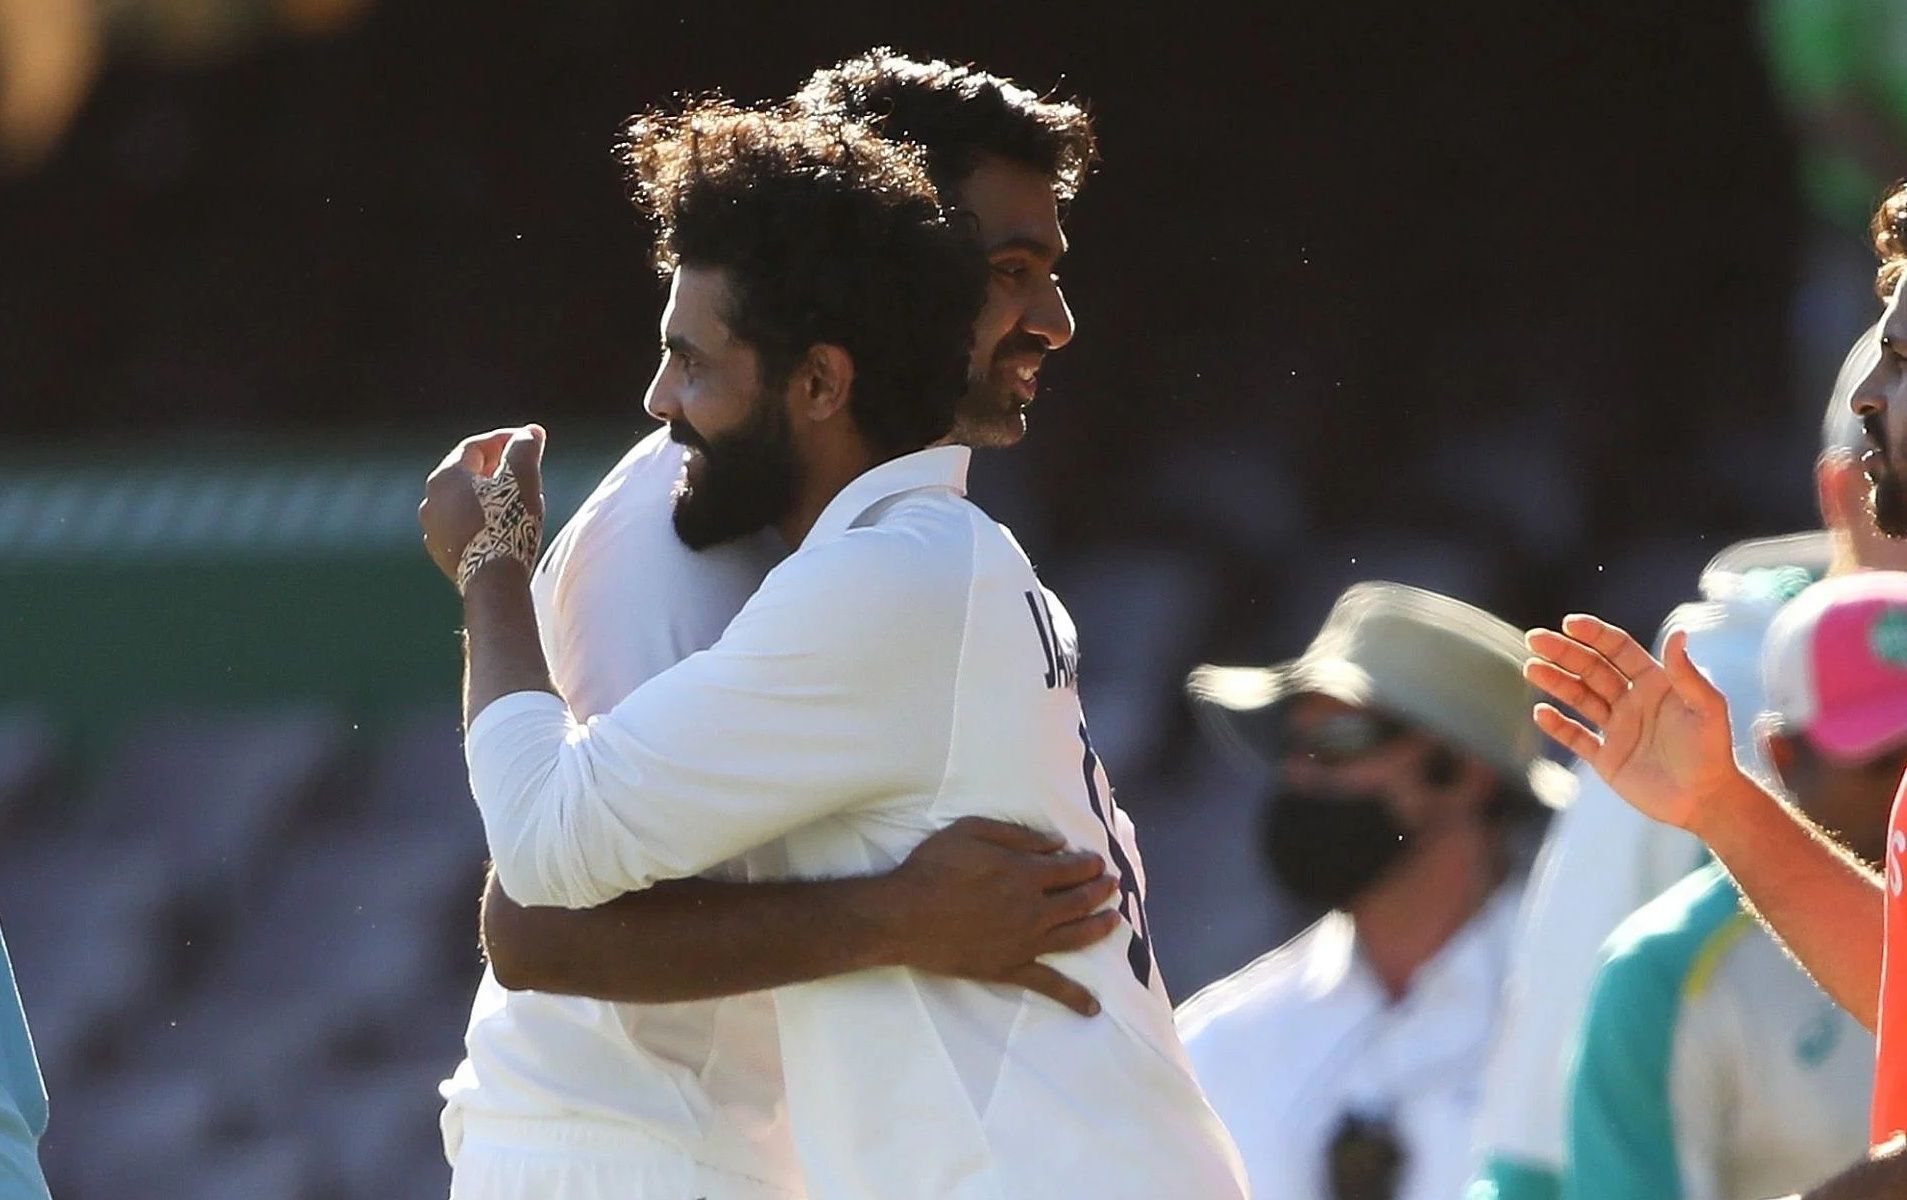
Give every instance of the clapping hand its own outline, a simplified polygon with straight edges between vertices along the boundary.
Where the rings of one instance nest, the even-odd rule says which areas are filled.
[[[1532,656],[1525,664],[1525,676],[1541,691],[1582,714],[1587,724],[1546,703],[1535,707],[1537,726],[1589,764],[1615,792],[1648,817],[1699,833],[1709,801],[1743,777],[1734,755],[1727,700],[1688,658],[1686,632],[1671,633],[1660,662],[1623,630],[1589,615],[1565,617],[1561,632],[1537,629],[1526,636]]]

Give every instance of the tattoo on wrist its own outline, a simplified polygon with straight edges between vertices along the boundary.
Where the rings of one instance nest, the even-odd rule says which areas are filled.
[[[529,512],[512,469],[506,459],[495,476],[475,478],[473,485],[485,518],[485,524],[465,549],[458,564],[456,584],[460,593],[466,590],[473,574],[487,563],[505,558],[521,562],[527,571],[533,571],[540,548],[541,519]]]

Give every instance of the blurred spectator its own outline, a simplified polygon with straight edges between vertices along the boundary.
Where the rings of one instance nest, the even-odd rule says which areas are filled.
[[[1752,1200],[1792,1191],[1837,1170],[1865,1149],[1874,1054],[1873,1038],[1810,980],[1756,921],[1725,871],[1710,864],[1628,918],[1615,932],[1589,1001],[1571,1081],[1565,1196],[1597,1199],[1677,1195],[1724,1200]],[[1907,620],[1907,575],[1860,573],[1821,585],[1783,609],[1766,636],[1761,665],[1770,723],[1758,725],[1772,770],[1804,811],[1873,868],[1883,860],[1889,808],[1907,758],[1907,678],[1889,658],[1888,630]],[[1811,733],[1819,724],[1851,721],[1867,726],[1861,754],[1838,753]]]
[[[1472,1200],[1548,1200],[1559,1193],[1565,1150],[1563,1099],[1568,1050],[1574,1041],[1603,942],[1624,917],[1684,875],[1704,857],[1698,841],[1679,830],[1648,821],[1622,802],[1585,766],[1577,767],[1577,801],[1557,819],[1541,856],[1517,933],[1501,1036],[1490,1058],[1478,1135],[1486,1158]],[[1678,607],[1663,625],[1662,638],[1677,630],[1688,631],[1692,655],[1730,695],[1741,698],[1744,715],[1734,728],[1739,748],[1752,753],[1751,719],[1760,706],[1758,660],[1761,638],[1780,606],[1826,566],[1826,539],[1802,536],[1739,544],[1720,555],[1701,573],[1701,599]]]
[[[0,936],[0,1196],[7,1200],[44,1200],[48,1190],[38,1160],[37,1144],[48,1123],[48,1102],[4,940]]]
[[[1298,938],[1194,996],[1179,1010],[1179,1027],[1202,1083],[1246,1159],[1255,1194],[1289,1200],[1440,1199],[1461,1188],[1483,1061],[1493,1035],[1521,879],[1518,840],[1569,793],[1567,773],[1541,757],[1527,713],[1534,694],[1521,678],[1522,642],[1514,628],[1480,610],[1441,595],[1395,584],[1366,583],[1347,590],[1304,656],[1273,668],[1200,668],[1190,685],[1221,735],[1256,749],[1278,764],[1280,789],[1268,808],[1266,851],[1280,880],[1298,896],[1333,911]]]
[[[1799,361],[1797,379],[1809,395],[1825,379],[1842,340],[1867,317],[1866,284],[1872,269],[1865,233],[1877,198],[1907,170],[1907,7],[1890,0],[1761,0],[1761,27],[1776,92],[1787,108],[1798,145],[1800,187],[1810,220],[1802,242],[1801,276],[1792,299],[1793,332]]]
[[[48,154],[83,100],[95,76],[101,52],[93,3],[88,0],[0,0],[0,168],[19,168],[36,164]]]
[[[1559,1194],[1565,1159],[1564,1102],[1567,1055],[1574,1044],[1602,943],[1625,917],[1699,863],[1704,852],[1691,835],[1639,815],[1584,765],[1577,768],[1578,800],[1555,823],[1541,857],[1518,932],[1501,1039],[1492,1054],[1479,1130],[1480,1173],[1469,1194],[1472,1200],[1549,1200]],[[1867,484],[1856,459],[1861,427],[1851,418],[1850,397],[1880,354],[1872,329],[1850,348],[1825,410],[1822,449],[1815,469],[1818,506],[1829,533],[1742,543],[1723,552],[1701,573],[1700,600],[1678,607],[1663,624],[1661,639],[1678,630],[1688,633],[1690,654],[1732,700],[1734,741],[1745,760],[1757,757],[1751,720],[1761,710],[1760,641],[1782,605],[1820,574],[1907,564],[1907,549],[1879,535],[1865,507]]]
[[[312,35],[332,32],[353,20],[372,0],[118,0],[110,4],[89,0],[0,0],[0,171],[34,167],[52,152],[92,87],[109,48],[130,48],[143,55],[186,64],[224,57],[272,32]]]
[[[1891,0],[1762,0],[1761,17],[1775,83],[1798,125],[1803,189],[1812,211],[1854,237],[1862,239],[1878,193],[1907,167],[1907,10]]]

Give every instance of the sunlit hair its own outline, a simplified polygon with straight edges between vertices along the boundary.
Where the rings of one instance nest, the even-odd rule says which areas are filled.
[[[1881,261],[1876,277],[1876,291],[1883,301],[1891,298],[1903,271],[1907,269],[1907,181],[1896,185],[1880,204],[1870,221],[1870,232],[1875,250]]]
[[[985,266],[970,244],[943,216],[921,153],[835,115],[743,108],[721,99],[702,99],[677,112],[644,114],[629,121],[618,148],[632,201],[658,225],[654,262],[665,275],[680,265],[723,271],[728,288],[727,324],[759,357],[764,383],[778,390],[810,348],[823,343],[844,348],[855,365],[850,408],[860,432],[884,454],[907,453],[946,436],[966,384],[971,328],[985,295]]]
[[[917,60],[885,47],[879,47],[815,73],[797,94],[794,102],[810,112],[830,113],[873,124],[885,136],[912,142],[926,149],[934,178],[943,190],[959,185],[988,154],[1034,168],[1049,177],[1060,200],[1072,200],[1098,157],[1091,118],[1082,105],[1073,101],[1045,98],[1011,81],[967,65]]]

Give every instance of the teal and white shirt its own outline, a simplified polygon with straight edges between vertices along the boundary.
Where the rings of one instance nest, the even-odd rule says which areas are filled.
[[[1480,1171],[1464,1194],[1467,1200],[1558,1200],[1565,1160],[1565,1077],[1603,945],[1624,918],[1669,887],[1707,857],[1699,841],[1680,829],[1650,821],[1622,800],[1585,765],[1579,763],[1577,800],[1551,824],[1519,924],[1501,1027],[1486,1075],[1478,1144]],[[1736,753],[1747,762],[1760,761],[1752,724],[1763,707],[1759,652],[1767,629],[1780,608],[1825,567],[1829,547],[1825,533],[1741,543],[1718,556],[1701,575],[1701,600],[1681,605],[1667,618],[1659,637],[1684,630],[1691,658],[1729,699]]]
[[[1748,912],[1730,878],[1716,865],[1700,868],[1622,923],[1611,937],[1590,997],[1569,1085],[1564,1200],[1754,1200],[1797,1192],[1847,1166],[1866,1150],[1874,1039],[1811,981]]]
[[[47,1099],[4,942],[0,936],[0,1200],[47,1200],[48,1190],[38,1161],[37,1144],[46,1129],[48,1117]]]

